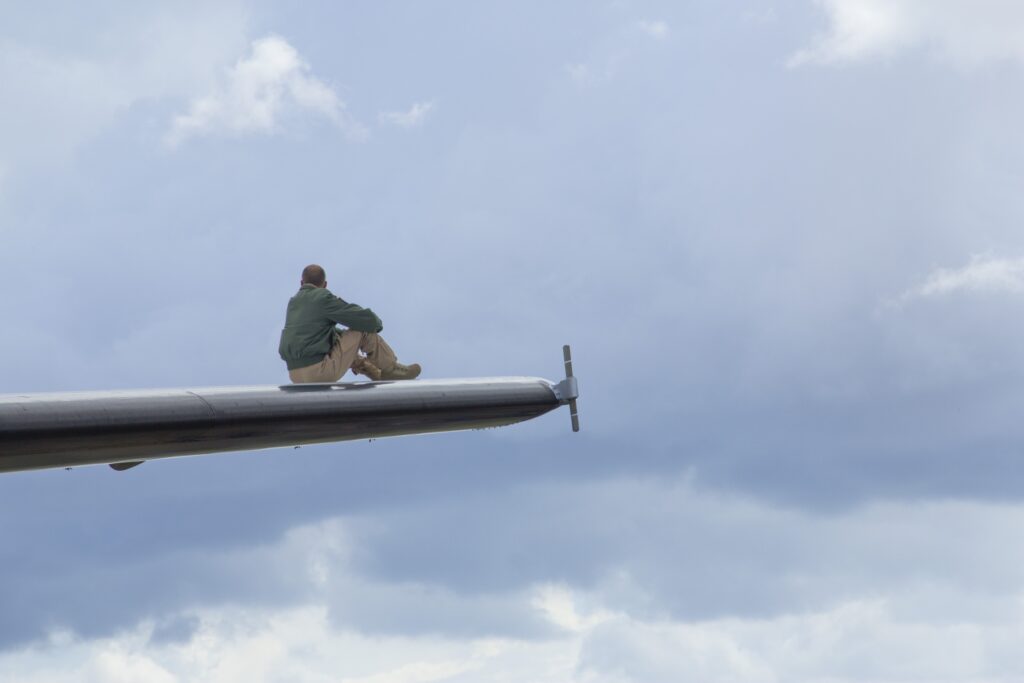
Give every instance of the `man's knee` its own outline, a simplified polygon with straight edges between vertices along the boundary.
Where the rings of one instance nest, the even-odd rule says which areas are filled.
[[[294,370],[290,370],[288,374],[291,382],[296,384],[305,383],[310,383],[316,381],[311,372],[306,368],[299,368]]]

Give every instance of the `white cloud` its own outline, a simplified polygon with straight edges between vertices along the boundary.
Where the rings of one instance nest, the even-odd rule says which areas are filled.
[[[827,609],[769,618],[730,618],[688,622],[635,616],[601,607],[592,611],[586,606],[600,599],[591,592],[560,589],[554,622],[561,624],[565,611],[574,615],[570,634],[543,639],[419,637],[368,635],[333,626],[326,609],[315,605],[273,609],[208,608],[197,612],[199,627],[187,640],[173,643],[153,642],[149,622],[109,638],[86,640],[64,637],[20,651],[0,655],[0,679],[26,683],[107,682],[144,680],[165,683],[201,680],[217,683],[246,683],[253,680],[287,680],[302,683],[415,683],[524,680],[599,683],[694,680],[710,683],[745,681],[760,683],[829,681],[837,683],[864,681],[1012,681],[1024,671],[1019,642],[1024,636],[1024,601],[1012,599],[1003,618],[987,622],[929,620],[899,613],[899,608],[884,598],[846,599]]]
[[[930,273],[923,283],[905,292],[897,299],[896,303],[902,303],[916,299],[939,297],[962,291],[983,292],[1024,293],[1024,259],[1001,259],[983,255],[973,255],[968,265],[955,269],[940,268]]]
[[[96,133],[111,119],[133,101],[132,91],[109,64],[102,61],[54,56],[34,48],[8,42],[0,44],[0,79],[4,84],[0,102],[5,114],[4,123],[0,130],[0,145],[12,166],[62,160],[79,144]]]
[[[102,681],[106,683],[133,683],[144,680],[148,683],[175,683],[178,679],[164,668],[142,653],[128,651],[116,646],[101,648],[93,654],[84,670],[86,680]]]
[[[80,34],[84,45],[26,43],[9,38],[0,40],[0,108],[5,112],[0,131],[0,143],[8,173],[14,175],[26,169],[65,163],[83,144],[87,144],[133,105],[143,100],[185,96],[200,84],[211,83],[217,68],[245,45],[246,12],[232,2],[218,3],[194,3],[168,12],[154,7],[100,19],[94,29]]]
[[[597,82],[601,79],[587,63],[573,63],[565,65],[565,69],[572,81],[581,86],[591,85]]]
[[[584,62],[566,64],[564,68],[569,77],[579,87],[589,87],[607,83],[616,77],[627,58],[626,52],[618,52],[604,59],[602,67]]]
[[[962,67],[971,67],[987,62],[1001,60],[1024,61],[1024,4],[1010,0],[870,0],[816,0],[827,16],[829,28],[806,48],[795,53],[789,61],[789,65],[850,63],[886,57],[910,48],[924,49],[940,59]]]
[[[578,605],[570,588],[563,585],[541,585],[537,590],[531,601],[532,606],[543,614],[548,621],[563,630],[578,633],[592,628],[614,617],[613,613],[605,609],[598,609],[587,612]]]
[[[588,87],[600,85],[611,81],[637,58],[640,41],[646,45],[648,40],[663,41],[670,36],[670,28],[667,22],[660,20],[638,20],[620,27],[621,33],[616,39],[616,48],[594,55],[591,59],[563,64],[563,68],[573,82],[579,87]]]
[[[1024,635],[1024,613],[1019,609],[1010,623],[983,625],[968,623],[930,623],[900,616],[885,600],[845,600],[831,609],[770,619],[728,619],[691,623],[634,620],[622,615],[597,627],[583,637],[578,667],[592,682],[697,680],[708,683],[735,681],[774,683],[781,681],[905,681],[942,680],[948,681],[1013,680],[1023,662],[1012,646],[1014,638]]]
[[[669,25],[664,21],[659,20],[653,21],[645,20],[637,21],[637,26],[642,32],[655,39],[660,40],[667,38],[669,34]]]
[[[187,641],[172,643],[156,643],[151,639],[152,625],[147,623],[112,637],[93,640],[66,639],[0,656],[0,680],[17,680],[25,683],[79,681],[100,683],[138,681],[169,683],[204,680],[216,683],[244,683],[249,681],[282,680],[315,683],[329,680],[350,683],[431,683],[478,667],[490,657],[499,653],[487,641],[462,643],[433,639],[375,638],[333,629],[323,608],[301,607],[275,610],[220,609],[198,611],[199,627]]]
[[[422,125],[426,118],[435,107],[434,101],[416,102],[408,111],[400,112],[383,112],[378,116],[381,122],[390,124],[405,128],[413,128]]]
[[[174,146],[191,137],[218,133],[237,134],[274,132],[284,116],[294,111],[306,111],[325,117],[341,128],[353,139],[365,137],[365,130],[349,117],[344,103],[329,85],[311,75],[309,66],[292,46],[280,37],[270,36],[252,42],[249,56],[239,60],[229,71],[225,80],[214,92],[193,101],[188,112],[175,117],[166,138],[167,144]]]

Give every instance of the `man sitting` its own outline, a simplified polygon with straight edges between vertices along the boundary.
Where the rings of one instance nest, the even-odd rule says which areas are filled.
[[[279,354],[286,363],[291,381],[295,383],[337,382],[348,369],[374,380],[400,380],[416,378],[422,370],[418,364],[405,365],[398,363],[395,353],[379,334],[382,329],[382,321],[372,310],[348,303],[328,291],[325,271],[321,266],[313,264],[303,270],[299,290],[288,303],[285,327],[281,334]],[[338,330],[336,324],[344,325],[348,329]]]

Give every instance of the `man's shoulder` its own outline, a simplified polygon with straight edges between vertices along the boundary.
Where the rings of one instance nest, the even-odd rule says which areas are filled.
[[[328,297],[328,298],[333,296],[327,289],[323,288],[303,286],[294,294],[292,298],[303,298],[314,299]]]
[[[328,308],[337,302],[346,303],[326,288],[312,287],[302,287],[291,299],[292,305],[301,307],[305,309],[311,307],[318,310],[322,307]]]

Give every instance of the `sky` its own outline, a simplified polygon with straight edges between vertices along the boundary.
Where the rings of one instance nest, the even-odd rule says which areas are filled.
[[[565,409],[513,428],[154,461],[120,474],[102,466],[0,475],[0,681],[400,683],[466,682],[1004,682],[1024,679],[1024,345],[1024,79],[1024,6],[1009,0],[568,0],[564,2],[282,2],[81,3],[0,3],[0,390],[5,393],[286,383],[276,349],[285,307],[307,262],[323,264],[334,293],[375,310],[402,362],[421,362],[426,378],[522,375],[561,378],[561,344],[572,343],[583,431],[572,435]]]

